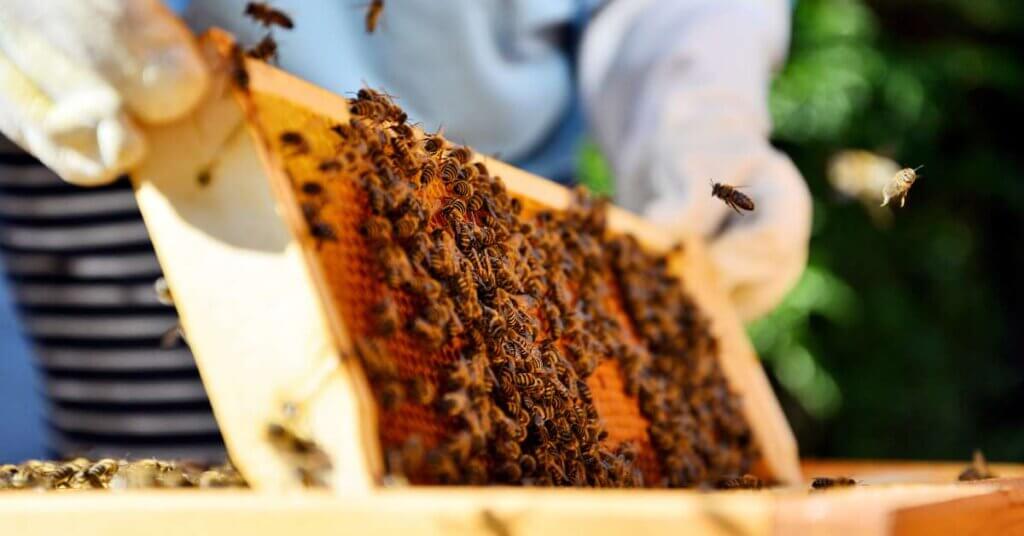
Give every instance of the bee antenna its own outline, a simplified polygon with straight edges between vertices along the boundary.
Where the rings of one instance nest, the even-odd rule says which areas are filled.
[[[923,165],[917,166],[919,167],[914,168],[915,173],[919,170],[924,168],[925,166]]]

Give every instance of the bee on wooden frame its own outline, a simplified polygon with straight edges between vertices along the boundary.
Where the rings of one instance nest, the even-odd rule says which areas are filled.
[[[253,47],[247,51],[247,55],[253,58],[263,61],[272,61],[276,62],[278,45],[270,33],[268,33]]]

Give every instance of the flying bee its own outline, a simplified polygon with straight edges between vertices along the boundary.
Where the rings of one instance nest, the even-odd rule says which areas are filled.
[[[244,14],[250,17],[263,26],[267,28],[278,26],[289,30],[293,28],[294,24],[290,16],[280,10],[273,8],[265,2],[247,2],[245,9]]]
[[[909,193],[910,188],[918,178],[917,171],[923,168],[923,165],[916,168],[905,168],[896,173],[888,183],[882,189],[883,200],[880,206],[887,206],[890,200],[899,200],[901,209],[905,205],[905,201]]]
[[[739,214],[742,214],[741,209],[747,211],[751,211],[755,210],[755,204],[747,195],[741,192],[735,187],[722,183],[711,181],[712,189],[712,196],[722,200],[731,208]]]
[[[383,11],[384,5],[384,0],[371,0],[367,8],[365,19],[365,26],[366,32],[372,34],[376,29]]]
[[[277,57],[277,52],[278,46],[272,35],[268,33],[253,47],[246,52],[247,56],[264,61],[276,61]]]

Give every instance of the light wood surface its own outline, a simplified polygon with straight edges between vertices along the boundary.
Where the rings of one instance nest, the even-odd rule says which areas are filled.
[[[330,484],[337,490],[368,490],[380,478],[381,468],[372,397],[357,360],[345,358],[351,353],[351,342],[313,255],[305,227],[281,164],[264,141],[254,94],[275,96],[341,122],[348,118],[346,100],[260,62],[248,61],[249,93],[230,90],[223,74],[231,69],[228,54],[231,40],[226,34],[214,32],[203,40],[211,63],[222,76],[207,103],[192,118],[150,131],[153,153],[134,175],[139,203],[232,459],[257,488],[272,490],[299,486],[298,476],[264,435],[267,422],[281,419],[284,402],[301,403],[305,419],[299,424],[336,462]],[[737,316],[716,283],[699,240],[687,239],[672,264],[711,321],[722,347],[722,367],[733,389],[742,395],[745,413],[763,453],[765,473],[782,482],[798,482],[800,475],[795,441]],[[558,185],[488,158],[485,162],[504,179],[510,193],[551,208],[566,208],[570,202],[570,192]],[[634,215],[613,207],[608,217],[611,231],[632,233],[650,251],[667,252],[678,240]],[[195,180],[203,169],[210,169],[210,184],[203,186]]]
[[[865,484],[852,488],[821,492],[809,491],[805,485],[762,491],[707,492],[683,490],[598,490],[448,487],[378,489],[369,493],[330,494],[307,491],[289,493],[203,490],[127,492],[0,492],[0,533],[28,536],[47,534],[101,535],[242,534],[260,536],[331,534],[612,534],[779,535],[802,534],[1006,534],[1020,531],[1024,508],[1021,492],[1024,479],[1005,479],[968,483],[945,480],[927,484],[894,482],[908,468],[920,475],[946,476],[961,463],[938,464],[891,462],[812,461],[804,464],[805,474],[846,475],[865,481],[870,475],[888,484]],[[1023,474],[1023,466],[995,465],[1007,474]]]
[[[357,396],[357,381],[342,362],[301,248],[279,215],[279,205],[256,147],[257,140],[225,78],[220,76],[206,103],[191,118],[147,132],[153,148],[145,163],[133,174],[138,202],[231,458],[250,482],[261,489],[277,490],[302,486],[288,459],[264,436],[268,422],[282,419],[282,405],[287,402],[301,403],[308,420],[297,425],[308,430],[331,456],[335,469],[330,483],[338,490],[366,490],[374,483],[370,463],[371,453],[357,424],[366,418],[365,400]],[[205,52],[219,76],[229,69],[225,62],[225,37],[205,40]],[[210,183],[202,187],[196,178],[205,168],[210,170]]]

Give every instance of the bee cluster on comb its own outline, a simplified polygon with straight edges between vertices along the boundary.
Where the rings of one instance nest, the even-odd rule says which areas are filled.
[[[605,203],[578,191],[569,210],[551,210],[510,194],[502,181],[466,147],[452,145],[439,134],[421,135],[407,123],[407,115],[384,93],[364,88],[350,104],[351,119],[340,124],[276,101],[277,118],[268,122],[272,148],[282,159],[328,288],[353,342],[377,402],[380,441],[391,479],[416,483],[675,487],[706,486],[745,475],[760,457],[750,429],[718,363],[718,345],[707,320],[668,269],[667,257],[647,253],[633,237],[608,232]]]
[[[85,458],[78,458],[66,461],[52,461],[30,460],[18,465],[0,465],[0,490],[128,489],[161,488],[206,488],[247,487],[246,482],[231,464],[212,466],[196,463],[167,461],[154,459],[128,460],[103,459],[92,461]]]

